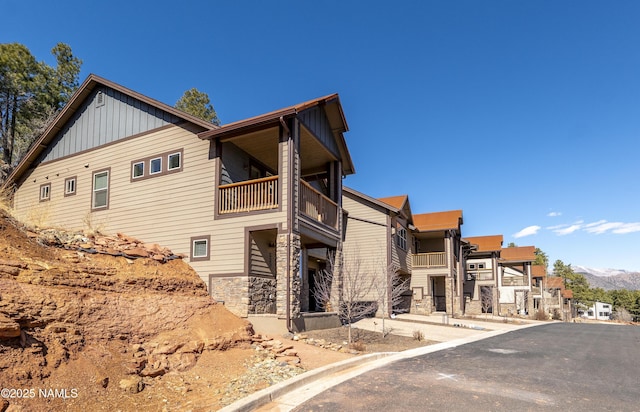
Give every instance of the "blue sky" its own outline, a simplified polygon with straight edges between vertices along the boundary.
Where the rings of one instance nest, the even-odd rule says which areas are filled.
[[[24,43],[38,59],[52,64],[50,50],[57,42],[66,42],[83,62],[81,81],[91,72],[171,105],[190,87],[208,93],[223,124],[338,91],[350,128],[346,138],[358,173],[345,179],[345,184],[377,198],[408,193],[414,213],[462,209],[464,214],[463,236],[503,234],[507,242],[540,247],[553,260],[586,266],[640,271],[639,161],[640,105],[640,1],[473,1],[243,1],[223,2],[113,0],[109,2],[0,0],[4,19],[0,29],[0,42]]]

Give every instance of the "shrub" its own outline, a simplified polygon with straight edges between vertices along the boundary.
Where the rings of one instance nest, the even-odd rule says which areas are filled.
[[[535,313],[535,320],[547,320],[548,318],[546,312],[543,310],[545,309],[539,308]]]
[[[413,333],[413,338],[418,341],[420,341],[424,340],[424,333],[420,330],[414,330]]]
[[[363,341],[358,340],[349,344],[349,348],[360,352],[365,352],[366,350],[366,346]]]

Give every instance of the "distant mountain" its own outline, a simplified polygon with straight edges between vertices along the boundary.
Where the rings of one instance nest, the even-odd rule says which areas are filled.
[[[591,268],[578,265],[571,265],[572,269],[577,273],[583,273],[583,274],[587,273],[595,276],[606,277],[619,275],[624,274],[633,273],[637,272],[632,272],[620,269],[613,269],[609,268],[603,269],[595,268]]]
[[[623,270],[609,269],[597,269],[585,267],[577,265],[571,265],[574,272],[583,274],[589,283],[590,287],[595,288],[601,288],[605,290],[623,289],[634,290],[640,290],[640,272],[631,272]]]

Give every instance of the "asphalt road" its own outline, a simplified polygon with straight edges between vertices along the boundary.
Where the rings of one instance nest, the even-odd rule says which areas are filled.
[[[627,326],[572,323],[556,323],[516,331],[451,349],[399,361],[364,374],[334,387],[298,406],[295,411],[543,411],[640,411],[640,327]]]

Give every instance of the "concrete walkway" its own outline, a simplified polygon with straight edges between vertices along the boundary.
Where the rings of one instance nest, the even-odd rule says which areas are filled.
[[[396,353],[377,353],[359,356],[320,368],[312,370],[288,380],[264,389],[221,409],[222,412],[243,411],[280,412],[289,411],[310,398],[333,386],[366,372],[396,361],[459,346],[468,343],[495,336],[515,330],[547,323],[538,321],[514,319],[510,318],[506,321],[499,317],[484,319],[450,319],[441,314],[427,315],[418,315],[405,314],[397,315],[395,319],[385,319],[385,328],[391,328],[391,334],[412,337],[415,330],[423,331],[425,339],[437,341],[440,343]],[[368,318],[355,323],[355,327],[368,330],[381,331],[382,320],[378,318]]]

